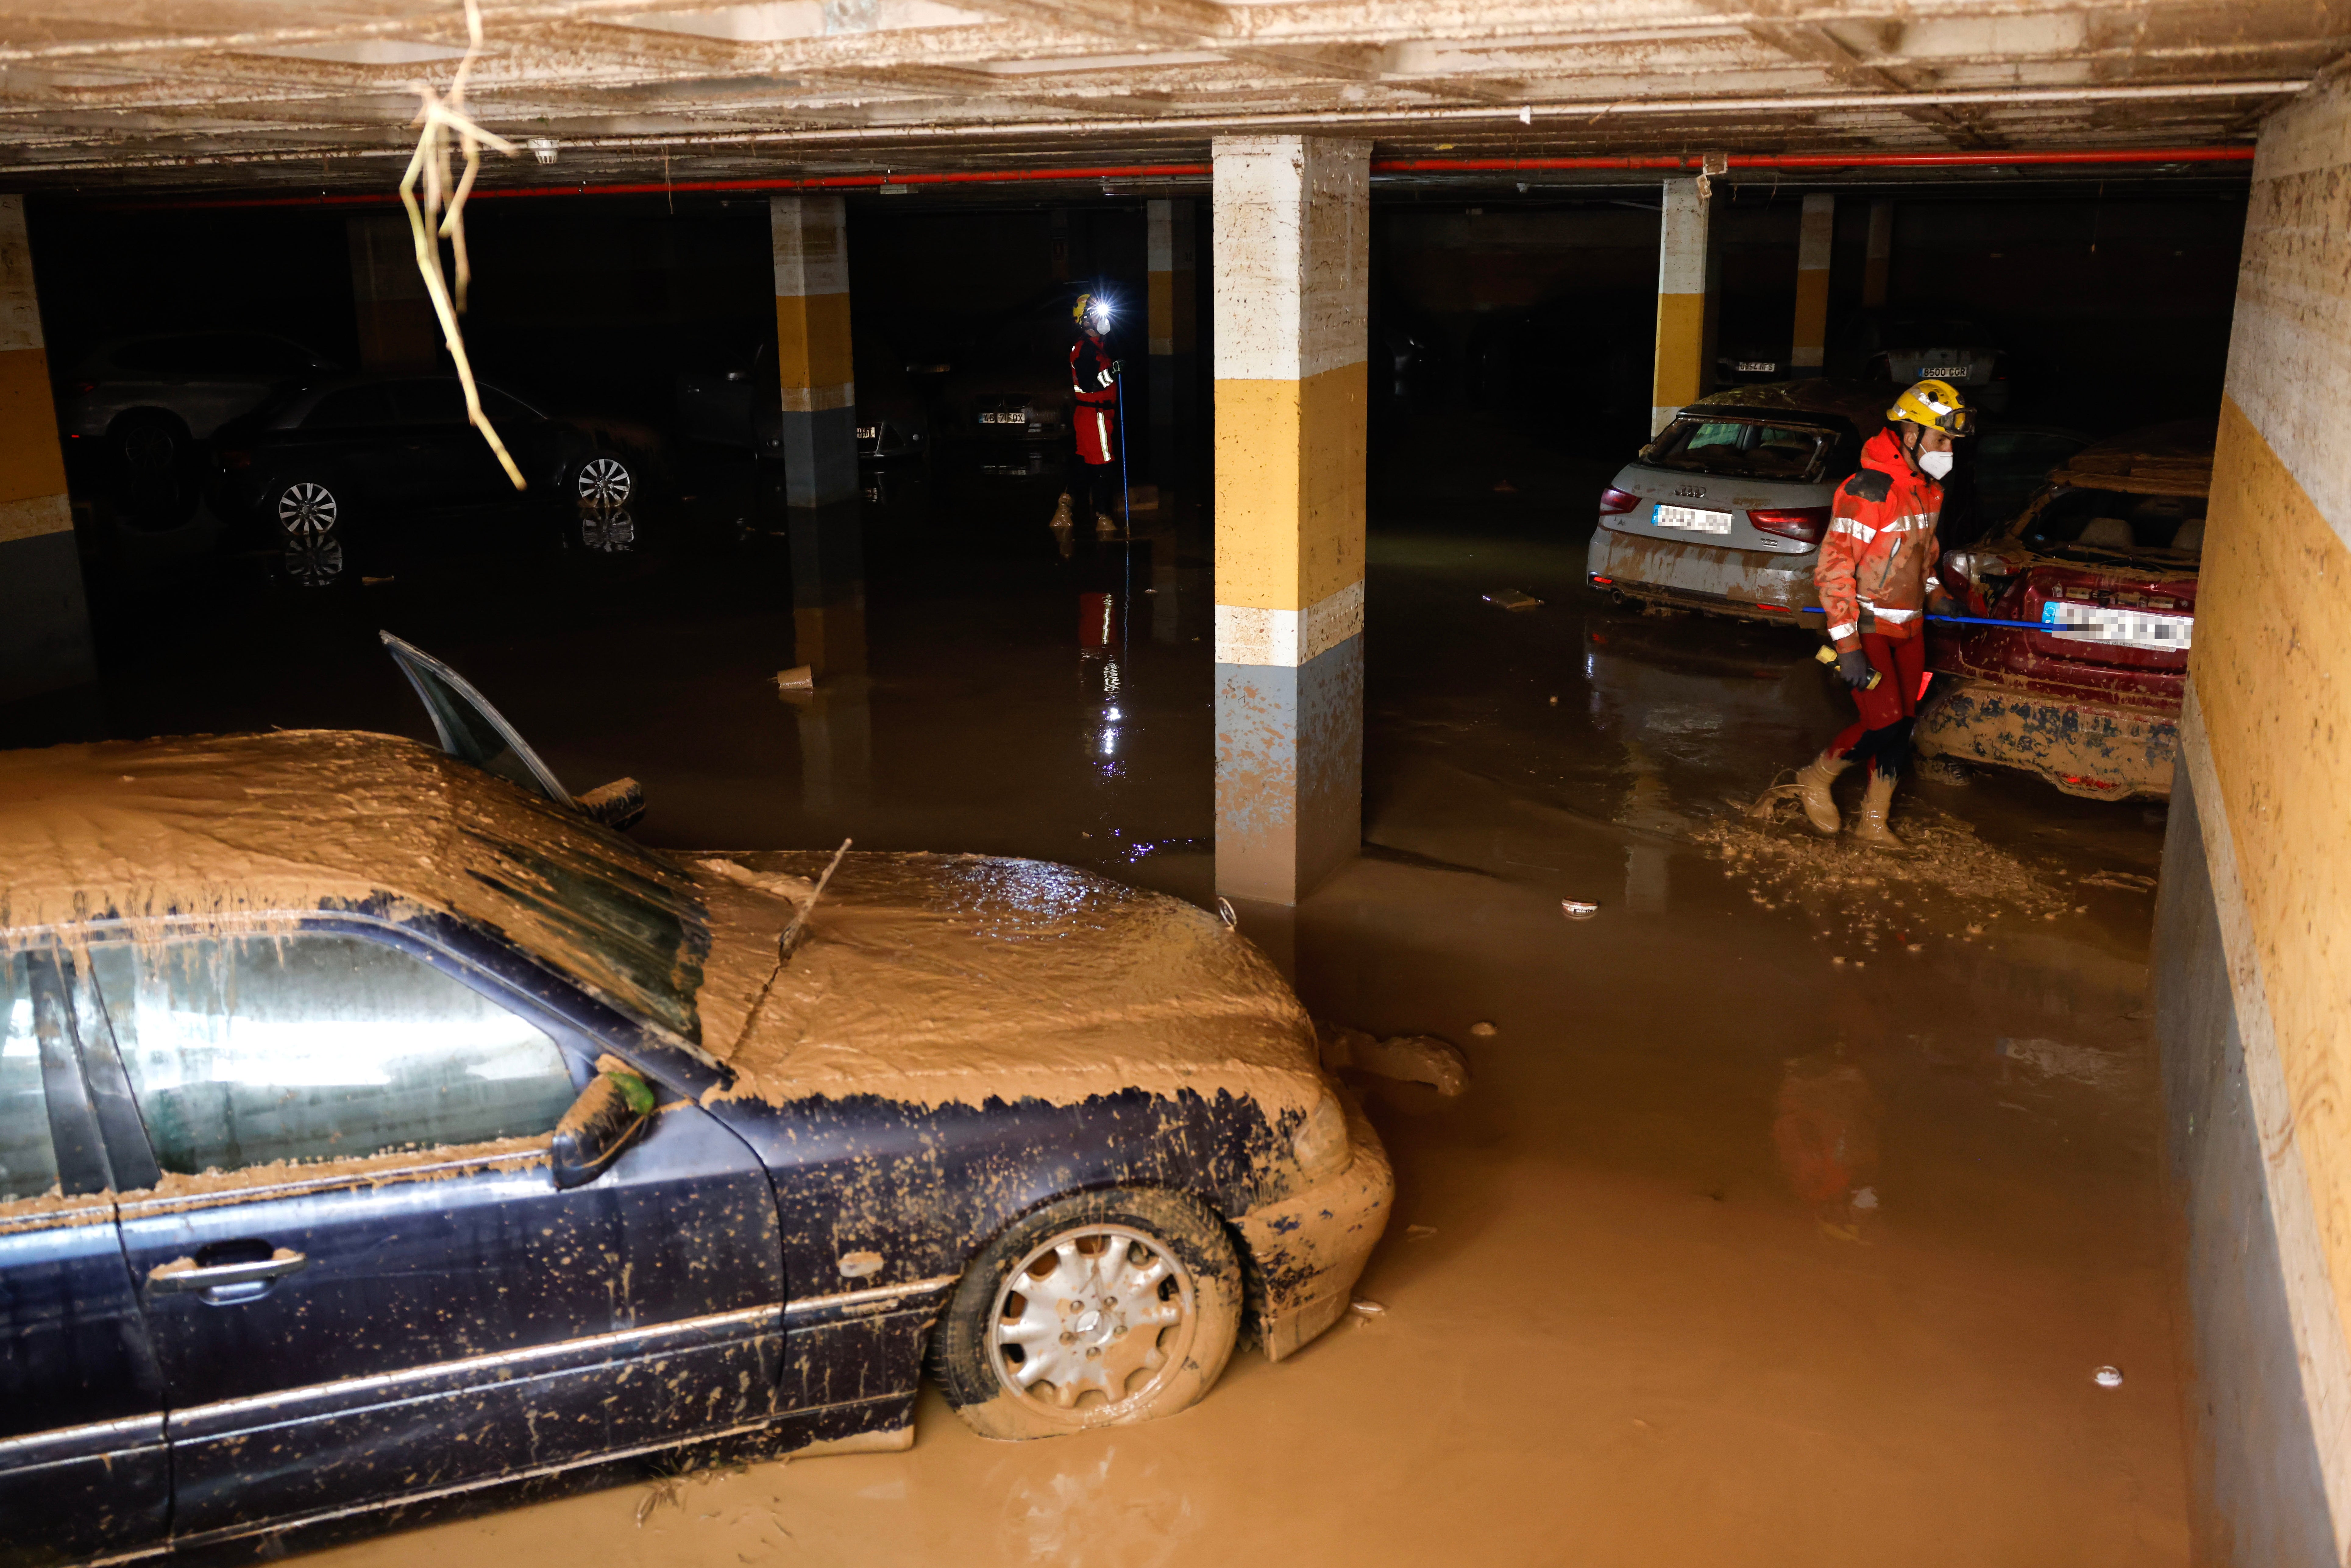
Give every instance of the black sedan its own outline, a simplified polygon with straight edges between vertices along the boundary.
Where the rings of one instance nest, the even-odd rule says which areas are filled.
[[[631,784],[571,798],[498,716],[445,666],[395,643],[447,750],[378,735],[318,731],[78,746],[0,755],[0,1558],[42,1562],[207,1549],[262,1552],[631,1474],[632,1464],[905,1447],[925,1364],[969,1425],[989,1437],[1035,1437],[1180,1411],[1215,1383],[1247,1322],[1279,1360],[1340,1316],[1392,1198],[1384,1154],[1318,1068],[1311,1023],[1266,961],[1213,915],[1050,863],[934,854],[654,853],[615,831],[638,807]]]
[[[470,422],[462,387],[455,376],[319,379],[288,383],[256,412],[221,426],[213,444],[223,515],[251,517],[288,542],[337,536],[371,514],[513,500],[517,493],[482,434]],[[642,484],[644,458],[608,436],[552,417],[509,392],[485,384],[478,389],[483,408],[527,482],[525,496],[552,497],[572,504],[611,508],[627,503]]]

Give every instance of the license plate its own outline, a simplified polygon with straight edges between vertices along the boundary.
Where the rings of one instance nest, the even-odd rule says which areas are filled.
[[[1027,423],[1029,416],[1027,411],[1013,412],[984,412],[978,416],[981,423],[1019,425]]]
[[[1965,380],[1971,374],[1972,366],[1969,365],[1921,367],[1918,371],[1918,379]]]
[[[1656,527],[1711,534],[1727,534],[1731,530],[1731,513],[1660,504],[1656,507],[1654,518]]]
[[[2061,639],[2125,645],[2159,651],[2186,651],[2190,647],[2193,616],[2098,606],[2077,601],[2052,601],[2043,603],[2041,621],[2051,635]]]
[[[871,426],[861,426],[856,428],[856,439],[862,441],[869,441],[875,440],[877,435],[877,428]]]
[[[1755,361],[1736,361],[1736,371],[1744,373],[1759,372],[1769,373],[1775,371],[1779,368],[1775,362]]]

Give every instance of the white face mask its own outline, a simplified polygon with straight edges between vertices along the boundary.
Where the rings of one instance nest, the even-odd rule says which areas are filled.
[[[1953,465],[1953,454],[1948,451],[1931,451],[1923,453],[1918,456],[1917,465],[1921,471],[1930,477],[1939,481],[1948,476]]]

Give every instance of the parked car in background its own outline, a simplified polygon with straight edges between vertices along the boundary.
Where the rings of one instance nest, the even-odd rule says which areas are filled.
[[[1959,310],[1915,309],[1864,315],[1853,330],[1864,359],[1862,380],[1901,387],[1927,379],[1940,379],[1957,388],[1970,405],[1992,414],[2005,413],[2011,402],[2010,356],[1994,333],[1974,317]]]
[[[1862,443],[1883,425],[1887,395],[1876,388],[1815,380],[1734,388],[1712,394],[1684,409],[1604,491],[1587,557],[1588,581],[1623,600],[1795,624],[1803,610],[1818,606],[1812,576],[1837,486],[1857,467]]]
[[[514,500],[517,494],[480,432],[469,423],[462,385],[455,376],[306,379],[285,386],[261,408],[220,428],[214,442],[217,495],[224,517],[250,520],[283,540],[344,536],[356,520],[401,511]],[[610,508],[628,502],[640,487],[648,460],[609,433],[555,419],[506,391],[482,384],[481,405],[529,486],[523,497]]]
[[[2168,796],[2177,750],[2177,730],[2191,640],[2216,430],[2208,421],[2159,425],[2089,445],[2068,457],[2016,521],[1973,548],[1946,552],[1942,576],[1965,595],[1971,613],[2014,626],[1929,624],[1928,663],[1938,678],[1915,726],[1915,746],[1922,757],[2032,772],[2068,794],[2102,799]]]
[[[334,363],[291,340],[259,332],[205,331],[151,335],[113,341],[78,361],[58,386],[58,423],[69,456],[87,452],[134,512],[170,504],[201,475],[196,450],[221,424],[257,407],[276,386],[292,379],[333,373]]]
[[[676,379],[674,419],[680,439],[752,452],[765,460],[783,460],[780,389],[772,340],[750,344],[731,362],[680,373]],[[929,447],[929,417],[893,348],[885,343],[869,345],[861,340],[855,350],[856,422],[854,437],[861,460],[926,456]]]
[[[1393,1185],[1377,1137],[1320,1070],[1313,1025],[1269,962],[1214,914],[1062,866],[975,855],[845,855],[818,897],[825,853],[658,853],[615,831],[643,802],[628,780],[573,798],[498,714],[447,667],[388,637],[445,748],[379,735],[319,730],[86,745],[0,754],[0,1511],[11,1560],[69,1563],[217,1548],[279,1554],[394,1511],[401,1522],[700,1459],[905,1448],[926,1359],[952,1407],[987,1437],[1039,1437],[1172,1414],[1207,1393],[1248,1325],[1277,1362],[1335,1322],[1388,1214]]]

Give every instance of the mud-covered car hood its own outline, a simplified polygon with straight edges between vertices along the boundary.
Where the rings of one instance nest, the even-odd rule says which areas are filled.
[[[704,1045],[737,1075],[727,1093],[775,1102],[872,1095],[922,1105],[1032,1100],[1068,1104],[1122,1090],[1255,1096],[1270,1115],[1309,1109],[1322,1092],[1311,1025],[1289,987],[1255,948],[1214,916],[1179,901],[1050,862],[975,856],[852,853],[841,862],[789,963],[777,970],[775,937],[831,857],[820,852],[679,853],[707,897],[714,936],[699,999]]]

